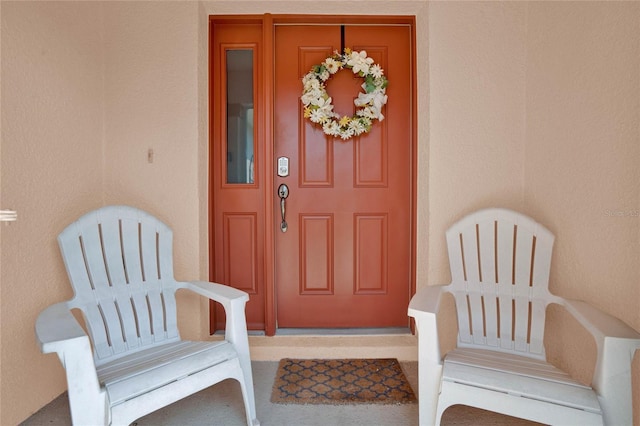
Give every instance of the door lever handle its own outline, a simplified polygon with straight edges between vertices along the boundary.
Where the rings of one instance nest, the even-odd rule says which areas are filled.
[[[280,198],[280,202],[281,216],[282,220],[280,226],[281,232],[287,232],[288,226],[286,220],[286,210],[285,201],[289,194],[289,189],[287,185],[283,183],[278,188],[278,194]]]

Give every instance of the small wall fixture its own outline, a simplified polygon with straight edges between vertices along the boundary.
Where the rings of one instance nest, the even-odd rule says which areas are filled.
[[[17,220],[17,211],[11,210],[0,210],[0,222],[12,222]]]

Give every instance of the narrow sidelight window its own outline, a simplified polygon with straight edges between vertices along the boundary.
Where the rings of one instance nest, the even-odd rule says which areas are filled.
[[[249,49],[226,50],[227,103],[227,183],[249,184],[254,182],[254,96],[253,77],[254,73],[253,50]]]

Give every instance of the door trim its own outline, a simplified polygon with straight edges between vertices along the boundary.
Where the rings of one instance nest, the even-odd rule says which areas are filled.
[[[353,25],[408,25],[410,29],[412,62],[410,71],[411,87],[411,130],[410,164],[411,172],[410,211],[411,218],[410,231],[410,296],[414,294],[416,289],[417,203],[417,96],[416,73],[416,17],[403,15],[394,16],[364,15],[351,15],[331,16],[323,15],[265,14],[263,15],[210,15],[209,20],[211,29],[214,22],[232,22],[236,23],[261,21],[263,30],[263,44],[265,53],[272,53],[262,55],[264,81],[269,83],[262,85],[262,94],[264,101],[264,112],[261,124],[264,131],[263,155],[265,160],[264,169],[264,190],[269,192],[264,198],[264,233],[265,243],[264,258],[265,312],[265,334],[272,337],[277,331],[275,271],[275,235],[274,218],[275,198],[269,195],[274,185],[274,176],[276,171],[273,130],[274,108],[274,39],[275,25],[334,25],[338,24]],[[209,199],[209,210],[210,236],[214,232],[213,199]],[[213,238],[210,237],[210,252],[209,258],[213,259],[214,249]],[[213,263],[210,259],[210,277],[214,277]],[[213,131],[210,127],[210,148],[213,143]],[[212,44],[212,32],[209,31],[209,43]],[[213,97],[210,95],[210,109]]]

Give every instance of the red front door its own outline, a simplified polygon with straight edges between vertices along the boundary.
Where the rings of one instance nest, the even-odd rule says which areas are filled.
[[[277,198],[279,185],[287,184],[288,194],[284,204],[287,232],[280,231],[281,206],[278,200],[274,209],[275,263],[275,291],[278,328],[310,327],[331,328],[358,327],[395,327],[408,325],[407,308],[411,291],[412,171],[412,125],[411,30],[409,26],[339,25],[284,25],[275,27],[274,152],[276,158],[285,157],[289,160],[289,176],[275,177],[272,196]],[[303,117],[301,100],[302,78],[314,64],[318,64],[341,48],[341,43],[357,51],[366,50],[368,56],[383,68],[389,83],[387,88],[388,102],[383,108],[384,121],[374,121],[371,132],[344,141],[324,134],[320,126]],[[362,79],[345,69],[333,75],[327,85],[328,94],[332,97],[335,111],[351,117],[355,112],[353,101],[361,90]]]

